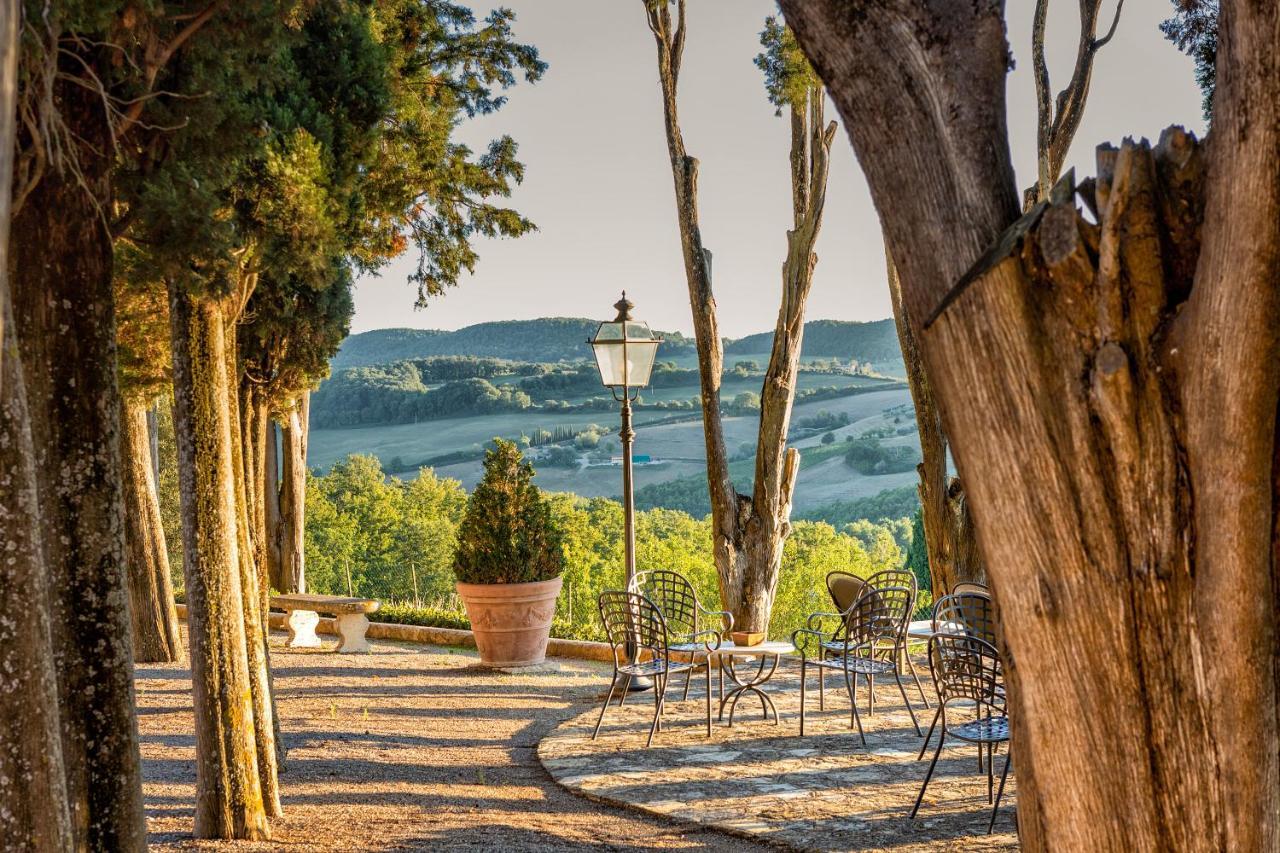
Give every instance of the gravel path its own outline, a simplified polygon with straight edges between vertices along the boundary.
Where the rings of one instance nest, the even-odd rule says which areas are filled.
[[[287,650],[275,636],[272,646],[276,694],[290,758],[281,778],[285,816],[272,821],[273,840],[266,844],[196,842],[191,839],[195,774],[190,675],[186,666],[140,665],[136,673],[149,837],[154,850],[201,849],[343,851],[386,850],[634,850],[750,851],[768,849],[712,830],[693,828],[588,801],[558,788],[536,760],[537,742],[561,722],[580,713],[599,696],[608,677],[596,664],[558,660],[547,671],[518,675],[500,674],[476,667],[475,652],[377,641],[371,655],[338,655],[321,651]]]

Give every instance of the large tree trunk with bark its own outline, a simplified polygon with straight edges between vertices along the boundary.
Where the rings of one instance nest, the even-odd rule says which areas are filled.
[[[169,285],[175,402],[174,407],[184,548],[189,637],[196,724],[197,781],[195,835],[202,838],[268,839],[269,833],[257,757],[254,698],[248,657],[236,489],[237,471],[233,443],[233,429],[228,402],[233,392],[227,372],[224,306],[215,300],[194,298],[179,284]]]
[[[111,144],[100,97],[63,79],[55,87],[55,107],[78,143],[65,155],[77,157],[77,169],[50,170],[34,188],[12,223],[10,259],[13,317],[25,381],[38,486],[41,541],[51,600],[51,629],[58,682],[63,763],[76,848],[134,850],[145,846],[125,572],[122,475],[119,451],[120,399],[117,385],[111,239],[101,213],[111,202],[110,163],[103,154]],[[78,73],[70,53],[62,59],[69,73]]]
[[[986,577],[978,551],[972,516],[959,479],[948,474],[948,444],[937,402],[930,388],[923,361],[901,294],[901,283],[893,259],[887,256],[888,279],[897,330],[914,407],[923,460],[917,465],[923,531],[927,550],[932,593],[935,600],[951,591],[960,581],[985,583]]]
[[[1178,130],[1167,133],[1154,153],[1144,143],[1099,150],[1099,179],[1078,194],[1095,212],[1097,225],[1078,213],[1070,180],[1019,219],[1004,122],[1003,89],[1007,55],[1000,4],[921,4],[884,0],[856,10],[835,0],[783,0],[788,18],[840,107],[901,270],[906,302],[977,518],[979,546],[999,598],[1009,667],[1021,839],[1025,849],[1274,850],[1280,843],[1277,711],[1277,405],[1280,394],[1280,190],[1280,78],[1273,72],[1280,14],[1275,4],[1223,3],[1212,145],[1204,149]]]
[[[720,413],[720,391],[723,368],[723,351],[711,282],[711,253],[703,247],[698,217],[697,188],[698,161],[686,152],[678,119],[677,92],[686,28],[684,0],[677,2],[677,21],[673,24],[668,4],[645,2],[646,16],[656,44],[668,150],[673,176],[680,233],[698,355],[708,481],[712,512],[713,548],[723,606],[731,612],[737,629],[767,632],[790,521],[792,498],[799,466],[799,453],[786,445],[803,335],[805,307],[817,258],[813,250],[821,226],[831,143],[837,126],[824,123],[822,87],[810,86],[805,103],[790,103],[793,227],[787,234],[787,252],[782,268],[782,296],[769,363],[763,384],[754,481],[751,496],[738,493],[731,478]]]
[[[125,406],[121,436],[121,453],[124,477],[125,533],[128,561],[128,583],[134,655],[137,662],[174,662],[182,659],[183,653],[173,593],[167,547],[161,520],[151,447],[148,404],[140,400],[127,400]]]
[[[52,635],[51,596],[40,537],[39,500],[25,384],[11,312],[8,249],[14,146],[20,4],[12,0],[0,1],[0,556],[0,671],[5,674],[0,696],[0,819],[0,849],[26,849],[47,853],[60,853],[75,846],[62,752],[62,732]]]
[[[288,593],[306,593],[305,566],[305,511],[307,432],[309,416],[309,392],[303,392],[286,414],[283,429],[283,457],[280,498],[281,534],[281,591]]]

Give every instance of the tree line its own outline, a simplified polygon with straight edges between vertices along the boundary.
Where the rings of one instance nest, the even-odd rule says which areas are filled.
[[[557,411],[612,411],[617,402],[603,392],[595,363],[549,364],[465,356],[451,356],[397,361],[390,364],[345,368],[323,381],[310,397],[310,424],[319,429],[381,424],[394,424],[522,411],[533,407]],[[666,361],[655,364],[648,389],[694,388],[699,384],[699,371]],[[863,391],[874,386],[817,386],[794,392],[796,400],[827,399]],[[748,390],[723,403],[723,411],[732,415],[760,413],[760,395]],[[697,405],[693,400],[653,399],[642,394],[635,408],[693,410]],[[751,371],[741,362],[725,377],[734,382],[762,382],[764,374],[758,365]],[[826,364],[797,366],[797,373],[849,375],[850,371]]]
[[[146,847],[131,666],[135,660],[176,660],[182,653],[173,607],[164,511],[157,503],[156,406],[171,406],[195,720],[197,781],[193,828],[198,837],[265,839],[281,807],[277,772],[283,753],[266,642],[267,593],[302,585],[307,397],[348,331],[353,278],[409,253],[420,304],[476,266],[473,236],[519,236],[534,225],[501,202],[524,172],[509,136],[475,152],[454,137],[462,120],[498,110],[516,79],[538,80],[545,68],[535,49],[511,37],[512,13],[501,8],[479,21],[468,8],[441,0],[391,0],[383,3],[167,2],[7,2],[1,3],[0,220],[9,237],[0,280],[0,521],[7,556],[0,582],[0,662],[7,683],[0,693],[0,847],[136,850]]]
[[[317,591],[341,595],[355,594],[418,607],[392,606],[387,610],[400,620],[454,627],[466,626],[453,599],[452,561],[457,529],[465,508],[466,492],[457,481],[436,476],[430,469],[422,469],[412,481],[386,476],[375,457],[354,455],[335,464],[329,473],[308,478],[306,538],[308,582]],[[837,569],[865,576],[881,569],[901,567],[913,545],[911,520],[900,518],[875,522],[862,519],[835,527],[819,520],[797,522],[783,555],[784,568],[770,628],[772,637],[786,637],[814,611],[826,608],[825,573]],[[562,536],[565,559],[564,584],[552,630],[557,637],[603,640],[595,600],[601,590],[622,586],[622,506],[617,500],[550,494],[553,519]],[[711,540],[711,523],[706,513],[698,519],[678,510],[654,509],[637,513],[637,557],[639,567],[669,568],[691,578],[705,602],[719,600]],[[927,564],[920,563],[923,582],[927,585]]]

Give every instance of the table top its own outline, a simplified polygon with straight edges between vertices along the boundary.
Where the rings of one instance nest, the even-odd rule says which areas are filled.
[[[735,656],[770,655],[781,655],[795,653],[795,647],[788,641],[767,641],[751,646],[737,646],[731,641],[724,641],[719,649],[709,652],[713,656],[720,655]]]
[[[967,633],[965,626],[957,622],[950,622],[942,624],[935,632],[932,620],[919,620],[908,623],[907,636],[917,638],[928,639],[936,633],[956,634],[958,635]]]

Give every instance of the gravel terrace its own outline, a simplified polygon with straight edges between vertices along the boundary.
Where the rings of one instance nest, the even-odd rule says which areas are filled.
[[[272,641],[275,688],[290,758],[281,778],[285,817],[272,820],[273,841],[264,844],[201,842],[191,840],[195,777],[190,675],[186,665],[138,665],[136,683],[150,843],[155,851],[199,849],[341,851],[424,850],[536,851],[654,849],[696,851],[748,851],[766,848],[710,830],[591,802],[557,787],[534,756],[541,737],[596,698],[608,670],[587,662],[558,660],[544,673],[503,675],[476,667],[475,652],[377,641],[370,655],[338,655],[319,650],[288,650],[279,634]]]
[[[273,840],[262,844],[195,841],[190,837],[195,783],[190,680],[187,666],[138,665],[137,688],[150,842],[155,850],[200,849],[342,851],[421,850],[641,850],[746,851],[771,849],[1014,850],[1013,814],[1016,788],[1012,773],[993,837],[984,835],[989,807],[973,749],[946,749],[918,821],[906,819],[927,762],[914,761],[921,742],[910,728],[895,688],[878,685],[876,718],[865,721],[870,749],[862,749],[848,729],[848,701],[829,681],[826,713],[813,713],[810,737],[798,738],[797,675],[786,664],[766,687],[781,712],[781,726],[761,722],[758,701],[744,696],[733,730],[717,724],[712,740],[704,738],[703,695],[696,677],[688,702],[680,702],[673,683],[664,730],[649,751],[641,748],[653,705],[649,693],[638,694],[621,710],[611,708],[598,741],[588,739],[610,672],[606,664],[558,659],[536,672],[498,673],[478,667],[475,651],[377,641],[370,655],[338,655],[322,650],[289,650],[280,635],[272,637],[275,686],[289,757],[281,778],[285,816],[272,820]]]

